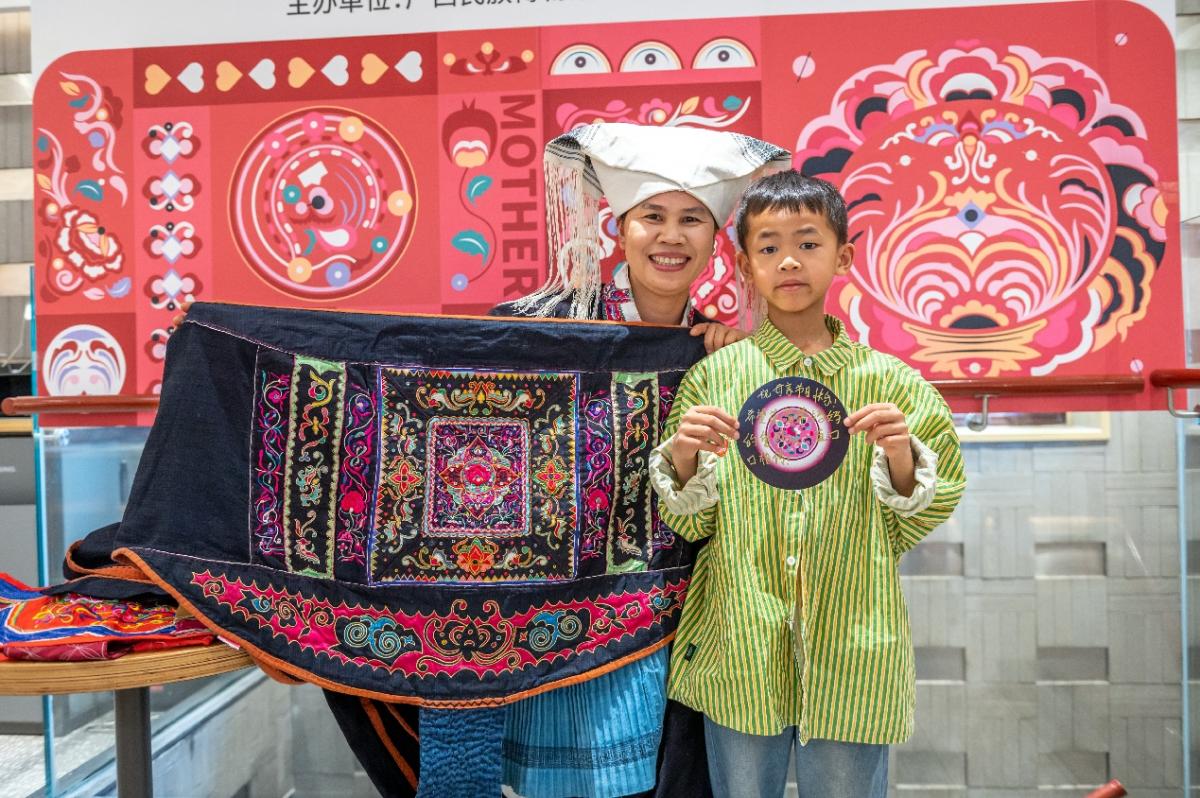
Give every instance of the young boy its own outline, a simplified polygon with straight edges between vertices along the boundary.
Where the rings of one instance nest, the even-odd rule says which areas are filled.
[[[897,570],[899,557],[951,514],[965,487],[961,454],[949,410],[939,395],[918,373],[895,358],[848,339],[841,323],[823,312],[831,281],[849,272],[853,259],[844,200],[830,183],[785,170],[750,185],[737,212],[738,268],[765,302],[768,315],[751,337],[716,352],[691,369],[680,387],[664,440],[650,461],[663,519],[687,540],[710,539],[699,556],[673,650],[668,695],[704,713],[710,775],[717,798],[773,798],[783,795],[793,743],[800,798],[885,798],[888,746],[912,735],[915,680],[910,628]],[[826,385],[848,410],[841,435],[851,435],[845,459],[827,480],[804,490],[785,490],[760,481],[737,454],[738,414],[745,400],[766,382],[785,377],[804,377]]]

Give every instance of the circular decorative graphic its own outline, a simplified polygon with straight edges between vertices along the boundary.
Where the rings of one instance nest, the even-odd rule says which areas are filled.
[[[796,377],[773,380],[756,389],[739,411],[739,424],[744,432],[738,441],[739,454],[752,473],[764,482],[777,487],[796,490],[811,487],[830,477],[841,464],[848,450],[849,437],[843,425],[846,414],[844,406],[828,387],[814,380]]]
[[[316,108],[290,113],[267,126],[248,146],[237,165],[231,186],[231,223],[235,241],[252,269],[271,285],[292,296],[308,299],[334,299],[358,292],[385,276],[399,259],[412,233],[416,192],[412,169],[402,148],[380,124],[363,115],[333,108]]]
[[[43,378],[50,395],[110,395],[119,393],[126,377],[126,362],[121,346],[109,332],[95,325],[81,324],[69,327],[56,335],[47,346],[42,360]]]

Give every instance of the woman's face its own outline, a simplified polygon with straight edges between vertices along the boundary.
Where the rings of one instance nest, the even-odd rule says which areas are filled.
[[[654,195],[628,211],[621,219],[619,241],[627,260],[631,284],[635,293],[648,292],[664,297],[685,296],[713,255],[716,227],[712,213],[695,197],[681,190]]]

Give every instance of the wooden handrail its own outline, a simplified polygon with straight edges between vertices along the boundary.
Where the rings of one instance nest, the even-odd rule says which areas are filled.
[[[1122,798],[1128,794],[1120,781],[1114,779],[1096,790],[1088,794],[1087,798]]]
[[[1145,389],[1145,378],[1133,375],[1097,375],[1093,376],[1052,376],[935,380],[930,383],[946,397],[1069,395],[1122,395],[1138,393]],[[0,406],[5,415],[31,415],[37,413],[75,414],[141,412],[157,410],[159,395],[136,395],[132,396],[109,396],[49,397],[27,396],[5,398]],[[1158,387],[1170,387],[1167,383],[1156,382],[1158,376],[1192,375],[1190,381],[1200,387],[1200,370],[1162,370],[1151,373],[1151,381]]]
[[[1169,388],[1200,387],[1200,369],[1161,369],[1150,372],[1150,383],[1156,387]]]
[[[145,395],[125,396],[115,395],[113,396],[31,396],[9,397],[0,402],[0,410],[7,415],[32,415],[36,413],[84,414],[99,413],[121,413],[151,411],[158,409],[159,395]]]
[[[1165,388],[1167,392],[1167,410],[1174,417],[1185,420],[1193,420],[1200,419],[1200,406],[1181,410],[1176,407],[1175,391],[1179,389],[1186,389],[1200,386],[1200,369],[1161,369],[1150,372],[1150,383],[1156,387]]]
[[[1097,375],[1093,376],[1054,376],[934,380],[930,383],[946,397],[1015,396],[1051,395],[1103,395],[1140,393],[1145,387],[1144,377],[1133,375]]]

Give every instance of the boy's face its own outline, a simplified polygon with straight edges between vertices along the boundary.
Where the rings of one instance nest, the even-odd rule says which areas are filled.
[[[696,198],[681,190],[655,195],[625,213],[620,228],[619,242],[628,264],[631,282],[636,293],[649,292],[665,298],[688,295],[692,284],[712,257],[716,229],[712,213]]]
[[[739,268],[775,312],[797,314],[812,310],[823,315],[825,297],[834,278],[848,273],[853,261],[854,247],[851,243],[839,244],[835,232],[824,215],[806,210],[771,209],[752,217],[746,234],[745,249],[737,254]]]

